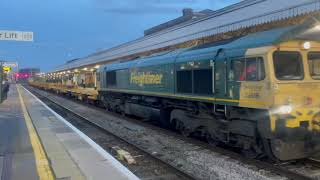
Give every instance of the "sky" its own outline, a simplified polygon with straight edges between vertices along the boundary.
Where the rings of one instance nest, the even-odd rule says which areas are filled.
[[[208,9],[215,10],[240,1],[238,0],[120,0],[56,0],[52,1],[48,0],[30,0],[26,1],[16,0],[1,0],[0,13],[0,30],[30,31],[34,32],[34,42],[0,41],[0,60],[15,61],[19,63],[20,68],[29,67],[39,67],[44,73],[72,59],[84,57],[99,50],[107,49],[126,42],[142,37],[144,30],[159,24],[181,16],[183,8],[191,8],[197,11]]]

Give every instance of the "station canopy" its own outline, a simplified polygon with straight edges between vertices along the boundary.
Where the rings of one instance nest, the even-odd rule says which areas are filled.
[[[141,53],[164,48],[193,40],[210,37],[229,32],[240,31],[243,29],[266,24],[270,24],[282,21],[290,21],[290,20],[300,16],[319,14],[320,10],[320,0],[315,0],[246,0],[238,3],[210,13],[211,14],[200,18],[174,26],[168,28],[151,34],[147,33],[145,36],[129,42],[106,50],[97,52],[85,57],[70,61],[52,70],[52,72],[56,72],[79,68],[87,66],[93,66],[97,64],[103,64],[117,60],[122,58]],[[308,38],[313,39],[319,37],[314,35],[320,30],[320,26],[314,25],[318,23],[320,18],[315,17],[303,27],[295,28],[287,34],[282,36],[280,40],[296,38]],[[311,27],[308,29],[305,27]]]

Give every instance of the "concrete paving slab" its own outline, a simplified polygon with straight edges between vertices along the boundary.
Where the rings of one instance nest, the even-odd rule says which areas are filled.
[[[56,119],[58,118],[54,116],[47,116],[47,118],[51,121],[51,125],[56,127],[60,126],[65,127],[65,124],[62,122]]]
[[[38,174],[29,173],[29,171],[31,171],[36,167],[30,166],[30,161],[31,163],[34,159],[34,154],[32,153],[20,153],[18,154],[14,154],[12,158],[12,172],[14,172],[12,176],[11,175],[12,179],[22,179],[31,180],[36,179],[38,178]]]
[[[61,179],[66,178],[78,180],[86,179],[84,175],[83,175],[81,171],[78,171],[78,167],[71,161],[67,158],[61,158],[61,156],[58,160],[57,158],[51,160],[51,164],[53,168],[54,173],[56,178]],[[64,164],[63,165],[63,166],[60,165]]]
[[[80,137],[79,136],[79,135],[74,132],[69,132],[71,133],[57,133],[56,135],[58,138],[64,145],[69,151],[69,152],[74,150],[81,149],[87,149],[91,147],[91,146]]]
[[[45,118],[41,119],[43,120],[35,120],[33,121],[37,123],[34,123],[37,128],[49,128],[49,125],[50,121]],[[37,116],[32,116],[35,117]]]
[[[50,116],[55,117],[51,115],[53,114],[49,111],[45,109],[42,110],[40,110],[39,113],[41,113],[42,116],[46,117]]]
[[[84,141],[81,139],[69,139],[67,140],[63,140],[61,141],[68,150],[72,151],[78,149],[85,149],[90,148],[90,145],[89,145]]]
[[[72,131],[68,133],[61,133],[57,134],[57,137],[62,141],[75,140],[80,139],[79,135],[73,131]],[[65,125],[64,127],[66,127]],[[67,128],[69,128],[68,126]]]
[[[67,152],[64,147],[58,144],[57,143],[53,138],[47,138],[49,139],[44,142],[42,142],[46,149],[47,148],[51,150],[46,152],[48,154],[49,158],[54,158],[65,157],[69,157],[68,153]]]
[[[30,109],[29,113],[31,117],[33,122],[34,122],[34,125],[40,128],[42,127],[46,127],[46,128],[50,125],[51,121],[45,116],[44,116],[40,113],[36,111],[35,112],[33,108],[32,112]]]
[[[101,155],[97,153],[96,154],[96,150],[90,147],[91,148],[79,149],[69,150],[71,157],[72,155],[73,159],[77,159],[78,160],[82,162],[80,163],[91,162],[96,162],[107,161],[107,159]]]
[[[61,126],[60,127],[58,126],[59,127],[54,126],[51,128],[54,133],[59,134],[71,133],[72,131],[70,128]]]
[[[91,164],[85,163],[81,163],[80,166],[84,171],[85,174],[87,174],[87,179],[91,179],[92,180],[97,179],[124,180],[128,180],[128,177],[125,176],[118,173],[117,172],[118,170],[109,163],[103,162],[97,162],[93,163],[89,163]]]

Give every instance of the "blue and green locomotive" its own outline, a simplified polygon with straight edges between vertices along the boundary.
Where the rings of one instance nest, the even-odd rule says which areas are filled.
[[[185,135],[196,134],[206,138],[210,142],[214,144],[223,144],[241,149],[246,154],[252,157],[267,156],[281,160],[289,160],[309,157],[320,151],[320,42],[310,37],[298,37],[290,36],[298,30],[295,26],[251,34],[237,39],[185,49],[166,52],[126,62],[109,64],[99,68],[99,99],[109,110],[141,117],[158,119],[163,126],[173,127]]]

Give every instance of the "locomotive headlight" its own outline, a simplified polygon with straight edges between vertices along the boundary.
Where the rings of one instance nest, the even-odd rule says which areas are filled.
[[[311,43],[308,41],[307,41],[303,43],[302,48],[306,50],[309,50],[311,47]]]
[[[280,107],[279,106],[278,113],[283,114],[290,114],[292,111],[292,106],[288,105],[284,105]]]

